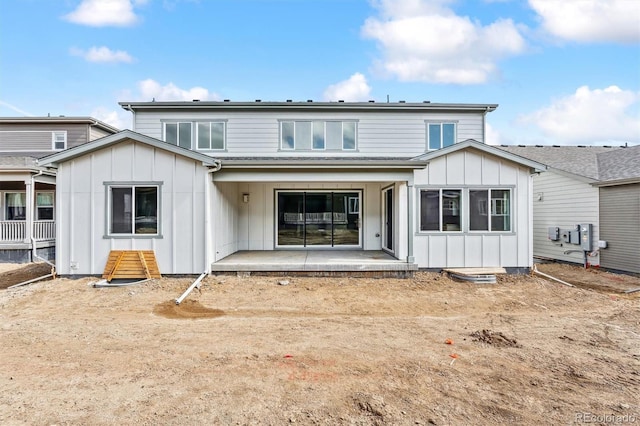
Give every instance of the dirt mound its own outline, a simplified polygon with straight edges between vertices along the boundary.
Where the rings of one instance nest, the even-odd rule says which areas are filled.
[[[501,332],[495,332],[490,330],[483,329],[483,330],[474,332],[470,334],[474,341],[490,345],[496,347],[522,347],[517,343],[516,339],[512,339],[507,337]]]
[[[0,273],[0,289],[5,289],[13,285],[46,275],[51,273],[51,266],[45,263],[29,263],[19,268]]]
[[[172,300],[156,305],[153,310],[153,313],[159,316],[171,319],[186,319],[209,318],[213,318],[223,316],[224,312],[221,310],[208,308],[200,304],[199,302],[190,300],[185,301],[178,305],[177,306],[174,300]]]

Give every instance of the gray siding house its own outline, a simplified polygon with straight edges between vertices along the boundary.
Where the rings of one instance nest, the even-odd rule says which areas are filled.
[[[107,124],[88,117],[0,117],[0,261],[11,262],[27,262],[34,259],[34,254],[50,260],[55,256],[55,208],[56,204],[55,189],[55,171],[40,167],[36,163],[38,158],[68,149],[114,133],[118,130]]]
[[[561,238],[554,241],[549,238],[549,228],[571,229],[580,224],[592,224],[591,250],[586,257],[587,264],[625,272],[640,273],[640,146],[628,147],[566,146],[501,146],[505,151],[549,165],[548,172],[534,177],[533,188],[533,221],[534,255],[538,257],[582,264],[586,261],[584,255],[577,245],[568,243]]]
[[[313,252],[334,253],[333,264],[340,263],[341,252],[379,253],[411,270],[456,267],[500,267],[524,271],[532,265],[531,221],[532,175],[545,169],[544,165],[485,144],[485,116],[498,106],[491,104],[296,102],[121,102],[121,106],[134,114],[134,131],[125,131],[40,159],[40,165],[58,169],[58,248],[57,269],[60,274],[101,274],[111,249],[154,249],[163,275],[218,271],[226,261],[241,253],[309,253]]]

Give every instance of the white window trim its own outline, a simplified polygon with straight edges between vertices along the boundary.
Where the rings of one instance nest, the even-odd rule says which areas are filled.
[[[108,239],[132,238],[139,239],[163,239],[161,230],[162,228],[162,188],[163,182],[103,182],[105,189],[105,200],[106,212],[105,233],[103,238]],[[157,209],[156,213],[157,227],[157,233],[153,234],[135,234],[135,222],[132,223],[132,229],[134,232],[130,234],[118,233],[111,233],[111,212],[112,208],[111,201],[112,200],[111,193],[111,188],[131,188],[133,195],[136,187],[157,187]],[[135,195],[133,200],[133,209],[135,209]],[[135,221],[135,215],[132,215],[132,220]]]
[[[448,187],[444,188],[440,187],[436,188],[419,188],[419,194],[417,206],[418,210],[418,233],[441,233],[445,232],[450,233],[460,233],[464,232],[464,216],[462,213],[464,205],[464,188],[456,187]],[[422,205],[421,200],[421,195],[422,191],[439,191],[439,215],[438,219],[439,223],[439,230],[422,230],[422,215],[421,209]],[[458,208],[458,215],[460,218],[460,225],[458,230],[443,230],[443,212],[444,208],[443,191],[460,191],[460,196]]]
[[[279,151],[291,152],[295,151],[304,152],[316,151],[317,152],[354,152],[358,151],[358,120],[324,120],[302,119],[283,119],[279,121]],[[298,149],[296,146],[296,125],[301,122],[311,123],[311,136],[311,145],[310,149]],[[326,127],[328,122],[339,122],[341,125],[341,149],[327,149],[326,137],[327,129]],[[323,122],[323,138],[324,144],[323,148],[314,148],[313,139],[313,130],[315,122]],[[293,148],[284,147],[283,141],[283,123],[293,123]],[[345,148],[344,127],[344,123],[354,123],[354,148]]]
[[[193,150],[194,142],[194,121],[164,121],[163,124],[163,141],[172,145],[184,148],[180,146],[180,124],[189,124],[191,127],[190,147],[186,149]],[[167,141],[166,134],[166,124],[175,124],[177,128],[176,127],[177,135],[177,140],[175,145]]]
[[[26,214],[26,204],[27,202],[26,191],[20,191],[12,190],[14,191],[9,190],[11,191],[6,191],[2,193],[2,208],[3,220],[8,221],[26,221],[26,216],[25,219],[8,219],[7,216],[7,208],[9,207],[7,201],[7,195],[12,194],[25,194],[25,205],[23,206],[25,209],[25,216]]]
[[[458,120],[446,120],[444,121],[425,121],[426,139],[426,145],[427,151],[435,151],[443,148],[443,136],[444,132],[442,130],[442,126],[446,124],[452,124],[454,127],[453,142],[454,146],[457,142],[457,132]],[[440,125],[440,137],[439,148],[432,149],[430,146],[430,137],[429,126],[431,125]]]
[[[226,151],[227,147],[227,120],[197,120],[192,123],[192,147],[195,146],[195,151],[214,151],[218,152],[222,151]],[[211,148],[211,137],[209,139],[209,148],[199,148],[199,124],[209,124],[210,134],[211,135],[211,124],[223,124],[223,148]],[[165,130],[166,128],[166,122],[165,124]],[[193,128],[195,127],[195,133]]]
[[[34,221],[42,221],[53,222],[55,221],[56,213],[55,205],[56,203],[55,195],[55,191],[49,191],[43,190],[45,191],[35,191],[35,197],[34,201],[35,207],[35,213],[34,217],[35,217]],[[46,194],[53,194],[53,202],[51,206],[38,206],[38,194]],[[39,211],[39,207],[46,208],[53,208],[53,219],[38,219]]]
[[[67,131],[52,131],[52,143],[51,150],[54,151],[62,151],[66,149],[67,149]],[[63,135],[64,137],[64,147],[62,148],[56,148],[56,141],[57,143],[56,136],[59,135]]]

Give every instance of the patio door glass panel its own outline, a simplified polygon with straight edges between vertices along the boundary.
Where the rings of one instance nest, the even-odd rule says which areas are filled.
[[[333,246],[346,245],[359,245],[360,241],[360,200],[359,193],[334,193],[333,196],[334,201],[333,206]]]
[[[277,246],[321,247],[350,246],[360,246],[360,192],[326,192],[322,191],[294,192],[282,191],[277,193]]]
[[[306,211],[306,235],[306,246],[320,245],[329,246],[332,244],[332,198],[330,193],[318,192],[320,193],[306,193],[305,201]]]
[[[304,193],[286,192],[280,192],[278,195],[278,215],[277,238],[277,244],[280,246],[304,246],[304,229],[305,225],[304,216]]]

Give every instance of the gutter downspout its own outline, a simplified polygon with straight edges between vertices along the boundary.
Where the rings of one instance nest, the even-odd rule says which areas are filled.
[[[205,175],[205,188],[204,186],[205,194],[205,239],[204,243],[205,247],[205,272],[209,275],[211,275],[211,266],[212,262],[211,255],[211,209],[210,202],[211,198],[210,189],[213,174],[221,169],[222,165],[220,160],[214,160],[214,167],[208,169]]]

